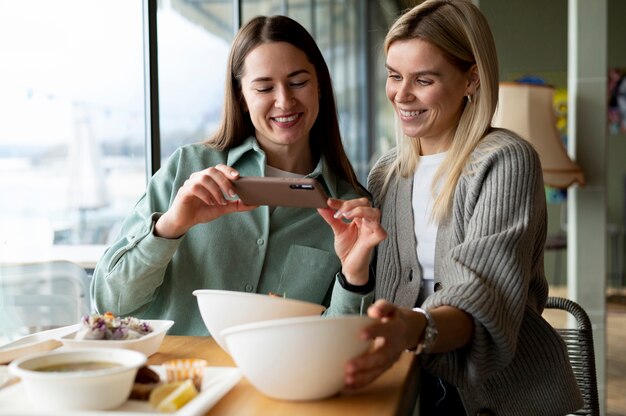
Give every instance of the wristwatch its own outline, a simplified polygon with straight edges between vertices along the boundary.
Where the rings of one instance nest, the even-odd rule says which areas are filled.
[[[423,314],[427,320],[427,324],[424,330],[422,337],[419,341],[417,346],[415,350],[415,354],[418,355],[424,352],[429,353],[438,336],[438,331],[434,320],[431,315],[428,311],[421,308],[413,308],[413,311]]]
[[[367,294],[374,290],[375,284],[375,276],[373,268],[370,265],[369,272],[369,276],[367,284],[357,286],[349,283],[346,278],[340,270],[336,276],[341,286],[345,289],[351,292],[359,294]]]

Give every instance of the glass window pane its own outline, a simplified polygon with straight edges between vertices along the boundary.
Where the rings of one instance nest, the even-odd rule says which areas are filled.
[[[67,257],[56,249],[63,245],[106,245],[118,224],[127,214],[145,187],[145,160],[142,1],[112,0],[105,2],[93,0],[67,0],[49,1],[22,0],[0,2],[0,113],[3,117],[0,127],[0,194],[3,202],[0,206],[0,261],[32,260]],[[80,249],[75,249],[69,257],[81,257]],[[92,254],[86,260],[96,261],[98,254]]]
[[[288,15],[287,0],[242,0],[242,22],[244,23],[259,15],[271,16],[272,15]]]
[[[314,14],[314,6],[315,0],[289,0],[287,3],[287,15],[293,19],[297,21],[303,26],[315,37],[316,33],[314,31],[312,22]]]
[[[316,36],[316,40],[329,66],[334,85],[341,132],[346,151],[360,179],[364,182],[368,171],[367,154],[368,149],[365,119],[363,112],[367,89],[365,83],[362,61],[365,51],[359,41],[362,29],[359,23],[360,2],[353,0],[318,0],[315,4],[314,32]]]
[[[157,17],[160,118],[161,140],[161,156],[164,161],[175,149],[184,144],[201,141],[211,134],[217,126],[221,116],[226,62],[233,36],[233,8],[229,2],[174,0],[160,2]]]
[[[385,89],[387,74],[385,66],[384,39],[390,24],[401,12],[392,1],[371,3],[370,20],[368,31],[372,41],[371,57],[372,67],[372,78],[374,82],[372,97],[375,117],[374,122],[374,134],[373,153],[370,158],[371,165],[385,152],[395,146],[395,115],[393,108],[386,95]]]

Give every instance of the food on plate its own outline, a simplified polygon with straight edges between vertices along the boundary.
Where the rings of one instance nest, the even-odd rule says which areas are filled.
[[[130,399],[141,400],[148,400],[152,391],[162,384],[159,374],[154,371],[147,366],[143,366],[138,369],[130,395]]]
[[[94,371],[116,367],[121,367],[122,365],[118,363],[101,361],[87,361],[83,362],[71,362],[49,365],[48,365],[34,369],[35,371],[46,372],[75,372]]]
[[[164,362],[163,365],[166,371],[167,379],[168,382],[183,381],[190,378],[193,382],[197,390],[201,390],[204,370],[208,365],[207,361],[202,359],[188,358],[183,359],[175,359]]]
[[[182,407],[197,396],[198,392],[191,379],[164,384],[154,389],[150,395],[149,402],[151,406],[160,412],[174,412]]]
[[[97,314],[85,315],[81,321],[82,325],[76,334],[75,339],[96,340],[130,340],[139,338],[147,334],[151,333],[153,329],[150,324],[135,317],[119,317],[110,312],[107,312],[101,315]]]

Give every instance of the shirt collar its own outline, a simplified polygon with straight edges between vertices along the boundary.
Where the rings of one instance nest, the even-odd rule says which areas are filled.
[[[329,197],[337,198],[337,182],[338,180],[336,176],[331,170],[328,165],[324,157],[325,156],[321,156],[316,166],[313,171],[305,176],[308,178],[315,178],[321,183]]]
[[[258,153],[264,157],[264,153],[258,144],[255,138],[251,136],[244,140],[240,145],[233,147],[228,150],[227,165],[232,166],[238,162],[248,151],[254,151]]]

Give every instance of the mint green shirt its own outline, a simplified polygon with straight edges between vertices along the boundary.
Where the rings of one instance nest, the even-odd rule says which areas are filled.
[[[333,230],[313,208],[276,207],[271,214],[268,206],[262,206],[252,211],[229,214],[208,223],[195,225],[180,239],[166,239],[153,235],[154,221],[170,207],[179,189],[192,173],[221,163],[234,167],[243,176],[263,176],[267,158],[253,137],[238,146],[227,151],[218,151],[201,144],[192,144],[179,148],[149,182],[146,191],[124,223],[116,242],[109,247],[96,266],[91,287],[91,295],[98,313],[109,311],[122,316],[130,315],[145,319],[171,319],[176,323],[168,333],[175,335],[207,335],[193,291],[197,289],[217,289],[267,294],[271,292],[328,306],[327,315],[358,313],[372,301],[373,294],[360,295],[344,289],[335,278],[341,266],[334,250]],[[328,168],[322,158],[315,169],[307,177],[319,179],[330,197],[348,199],[360,196],[348,183],[337,178]]]

